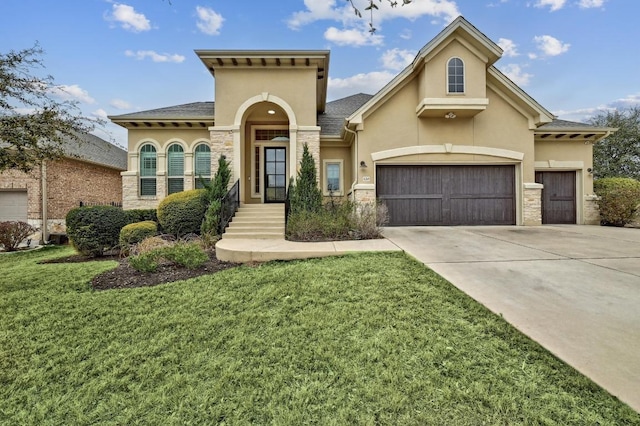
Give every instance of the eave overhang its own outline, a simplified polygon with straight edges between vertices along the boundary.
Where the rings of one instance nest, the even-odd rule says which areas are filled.
[[[165,129],[169,128],[178,129],[207,129],[214,125],[214,121],[209,117],[199,117],[191,118],[171,119],[143,118],[129,119],[109,116],[109,119],[114,123],[130,130],[151,129]]]
[[[577,141],[587,143],[595,143],[618,130],[617,128],[603,128],[591,127],[586,124],[583,128],[577,127],[565,127],[567,128],[558,127],[551,129],[537,129],[534,133],[534,141]]]
[[[330,51],[326,50],[196,50],[195,52],[214,78],[217,69],[289,69],[312,68],[316,70],[317,80],[316,95],[317,111],[321,113],[325,110],[327,91]]]

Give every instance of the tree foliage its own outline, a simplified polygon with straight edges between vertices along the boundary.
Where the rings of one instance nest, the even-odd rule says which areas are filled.
[[[289,189],[289,194],[291,206],[292,213],[303,211],[310,212],[318,212],[322,207],[322,194],[318,185],[316,165],[312,155],[309,151],[307,144],[304,144],[302,157],[299,170],[295,182],[290,182]]]
[[[37,45],[23,50],[0,53],[0,172],[9,169],[16,169],[27,172],[44,160],[59,158],[64,155],[64,145],[71,140],[80,142],[79,134],[90,132],[98,121],[80,115],[76,102],[54,100],[54,93],[60,91],[60,87],[56,86],[51,76],[40,77],[35,74],[36,70],[45,68],[41,58],[43,50]]]
[[[379,9],[378,5],[377,5],[375,0],[367,0],[367,5],[364,9],[365,12],[370,11],[369,32],[373,34],[378,30],[374,27],[373,22],[374,11]],[[353,9],[355,14],[360,18],[362,18],[362,13],[359,8],[355,5],[354,0],[347,0],[350,4]],[[386,0],[392,8],[398,6],[398,1],[394,0]],[[402,6],[409,4],[413,1],[411,0],[402,0]],[[382,3],[382,0],[378,0],[378,3]]]
[[[217,234],[221,234],[224,230],[220,229],[221,215],[222,211],[222,201],[228,191],[228,187],[231,177],[231,171],[228,162],[224,156],[220,156],[218,163],[218,167],[212,183],[206,186],[208,205],[201,227],[201,234],[206,234],[210,233]]]
[[[597,178],[616,177],[628,177],[640,180],[640,107],[636,106],[625,110],[617,110],[604,112],[591,119],[591,124],[601,127],[619,128],[617,131],[594,145],[594,173]]]

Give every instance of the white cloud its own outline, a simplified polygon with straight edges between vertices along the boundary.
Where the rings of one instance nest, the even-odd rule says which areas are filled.
[[[108,113],[103,109],[99,109],[95,111],[94,111],[91,113],[93,116],[103,120],[107,120],[108,118]]]
[[[205,34],[212,35],[216,35],[220,34],[220,30],[222,26],[224,19],[223,17],[212,9],[205,7],[197,6],[196,11],[199,19],[196,25],[199,30]]]
[[[415,57],[416,52],[411,50],[406,50],[395,48],[383,53],[381,60],[385,69],[396,70],[401,70],[411,63]]]
[[[515,64],[509,64],[501,68],[502,73],[504,74],[511,80],[516,84],[523,87],[528,85],[533,75],[525,72],[519,65]]]
[[[383,37],[375,34],[371,34],[365,29],[360,30],[358,29],[345,29],[341,30],[334,27],[329,27],[324,34],[325,39],[340,46],[348,45],[357,47],[371,45],[381,45],[383,42]]]
[[[358,93],[375,94],[397,74],[387,71],[378,72],[363,73],[345,78],[329,78],[328,85],[328,99],[337,99]]]
[[[152,50],[143,51],[141,50],[134,52],[130,50],[125,51],[125,55],[129,57],[133,57],[138,60],[142,60],[148,57],[152,59],[153,62],[169,62],[180,63],[184,61],[185,57],[181,55],[175,54],[166,54],[168,53],[160,54]]]
[[[568,51],[571,44],[563,43],[559,40],[551,36],[547,35],[533,37],[538,49],[546,56],[557,56]]]
[[[533,5],[536,7],[542,8],[548,6],[550,7],[550,11],[556,11],[561,9],[565,5],[566,1],[567,0],[537,0],[535,4]]]
[[[95,99],[90,96],[88,92],[77,85],[60,85],[49,88],[50,93],[59,98],[65,100],[77,101],[83,103],[91,104],[95,103]]]
[[[112,99],[109,105],[117,109],[122,110],[131,109],[131,105],[127,101],[120,99]]]
[[[399,34],[400,38],[405,39],[403,40],[408,40],[412,38],[412,33],[411,31],[407,29],[403,29]]]
[[[640,106],[640,93],[627,95],[626,97],[614,100],[605,104],[594,107],[582,108],[571,110],[563,110],[553,111],[553,114],[563,119],[577,121],[585,122],[598,114],[610,111],[619,110]]]
[[[584,9],[589,8],[598,8],[603,6],[605,0],[580,0],[579,3],[579,7]]]
[[[515,57],[519,55],[518,51],[517,50],[517,46],[512,40],[504,38],[499,38],[498,42],[497,44],[503,49],[505,58],[506,57]]]
[[[295,12],[286,22],[291,29],[296,29],[316,21],[325,20],[338,21],[345,25],[364,20],[368,22],[364,9],[365,3],[356,2],[356,6],[363,6],[359,9],[363,15],[362,19],[356,16],[349,2],[332,0],[304,0],[306,10]],[[413,2],[408,7],[403,7],[401,1],[399,6],[393,8],[387,3],[380,4],[374,15],[374,26],[378,27],[384,20],[399,18],[415,20],[425,15],[443,19],[447,24],[461,14],[454,0],[423,0]]]
[[[150,21],[146,18],[144,14],[136,12],[133,7],[125,4],[114,3],[112,6],[112,13],[107,17],[108,19],[119,23],[124,29],[135,32],[147,31],[151,29]]]

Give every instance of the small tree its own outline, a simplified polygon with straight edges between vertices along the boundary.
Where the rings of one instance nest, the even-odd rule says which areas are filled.
[[[303,211],[312,212],[318,212],[322,207],[322,194],[318,185],[317,172],[314,159],[309,151],[307,144],[303,144],[303,153],[300,165],[300,169],[297,174],[297,178],[295,182],[290,184],[289,195],[291,206],[291,212],[297,212]]]
[[[218,234],[221,218],[222,200],[226,195],[231,176],[231,172],[229,165],[224,156],[220,156],[218,163],[218,169],[211,184],[206,185],[208,206],[201,227],[201,234]]]
[[[640,107],[636,106],[625,110],[608,111],[591,118],[591,124],[601,127],[608,127],[617,128],[618,130],[595,144],[593,149],[594,161],[594,173],[598,178],[619,177],[626,177],[640,179]]]

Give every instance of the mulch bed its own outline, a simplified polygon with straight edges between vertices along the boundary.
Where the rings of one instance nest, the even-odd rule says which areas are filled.
[[[74,263],[92,261],[115,260],[119,262],[118,266],[115,269],[104,272],[94,277],[91,282],[92,287],[96,290],[121,289],[127,288],[146,287],[192,278],[217,272],[239,266],[239,264],[219,261],[216,257],[214,251],[209,251],[209,260],[202,266],[196,269],[189,269],[173,265],[159,265],[157,272],[146,273],[138,272],[129,265],[126,259],[123,259],[116,255],[106,256],[95,258],[79,255],[75,255],[64,258],[51,260],[43,263]]]

